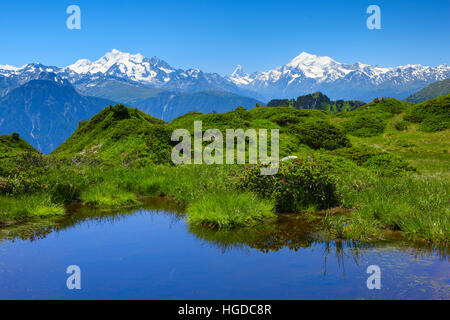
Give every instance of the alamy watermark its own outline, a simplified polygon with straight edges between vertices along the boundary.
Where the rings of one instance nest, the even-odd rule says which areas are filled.
[[[381,10],[379,6],[375,5],[371,5],[367,8],[366,12],[367,14],[371,14],[368,18],[366,22],[367,27],[370,31],[375,29],[380,30],[381,28]]]
[[[279,129],[270,129],[270,156],[268,155],[269,151],[268,144],[269,135],[267,129],[259,129],[258,132],[254,129],[227,129],[225,139],[221,131],[217,129],[208,129],[203,134],[202,127],[202,121],[195,121],[194,126],[193,149],[191,133],[185,129],[176,129],[172,134],[171,141],[182,141],[174,147],[171,153],[171,159],[174,164],[225,164],[246,164],[247,153],[248,155],[248,164],[255,164],[259,163],[264,166],[260,168],[262,175],[273,175],[278,172],[279,160]],[[203,142],[210,142],[208,145],[203,148]],[[247,140],[248,142],[248,152],[247,151]]]
[[[80,290],[81,288],[81,270],[79,266],[75,265],[71,265],[67,267],[66,272],[66,273],[71,275],[66,279],[66,285],[69,290],[73,290],[75,289]]]
[[[81,10],[79,6],[77,5],[71,5],[67,7],[66,12],[66,13],[70,15],[67,19],[66,21],[66,25],[69,30],[77,29],[81,29]]]
[[[370,291],[375,289],[380,290],[381,288],[381,270],[379,266],[375,265],[371,265],[366,269],[367,274],[371,274],[368,278],[366,283],[367,287]]]

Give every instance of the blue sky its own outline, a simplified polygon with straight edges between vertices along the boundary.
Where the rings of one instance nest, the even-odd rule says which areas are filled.
[[[377,0],[363,1],[338,0],[334,1],[275,0],[183,0],[118,1],[70,0],[38,1],[22,0],[18,1],[2,1],[0,12],[0,64],[22,65],[31,62],[40,62],[48,65],[65,66],[81,58],[95,60],[113,48],[128,52],[160,57],[173,66],[184,68],[197,67],[205,71],[229,74],[238,63],[248,72],[267,70],[286,63],[303,51],[319,55],[327,55],[340,62],[352,63],[358,61],[376,65],[389,66],[418,63],[428,65],[450,64],[450,0],[415,1],[411,0],[381,1]],[[366,26],[366,9],[371,3],[381,7],[382,30],[369,30]],[[80,5],[82,24],[81,30],[67,30],[66,25],[66,8],[72,4]]]

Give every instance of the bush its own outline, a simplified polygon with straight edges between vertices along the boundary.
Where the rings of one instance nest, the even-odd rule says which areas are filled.
[[[359,115],[351,119],[345,123],[345,127],[348,134],[359,137],[370,137],[378,135],[384,132],[386,124],[386,122],[384,118],[380,116],[375,115],[371,115]]]
[[[18,133],[14,132],[15,133],[11,133],[13,134],[11,135],[13,140],[18,141],[19,141],[20,137],[20,135]]]
[[[29,173],[22,171],[17,169],[15,174],[11,175],[5,180],[3,180],[3,193],[8,194],[15,195],[35,192],[39,187],[37,180],[31,177]]]
[[[314,149],[325,148],[323,149],[332,150],[344,147],[348,147],[351,146],[350,141],[342,131],[333,125],[326,121],[318,120],[320,121],[308,122],[294,126],[291,130],[299,139],[300,142],[309,146]]]
[[[408,105],[404,102],[400,101],[393,98],[382,98],[379,103],[376,107],[379,111],[386,112],[392,114],[392,115],[399,114],[405,110],[407,106]]]
[[[287,126],[298,123],[304,121],[304,119],[294,114],[281,113],[277,114],[276,114],[269,118],[270,121],[274,122],[280,126]]]
[[[409,163],[390,154],[383,154],[374,156],[369,159],[363,163],[363,166],[375,171],[379,174],[385,176],[393,176],[404,173],[408,171],[415,171],[415,168],[409,165]]]
[[[404,131],[408,129],[409,122],[407,121],[399,121],[394,124],[394,128],[399,131]]]
[[[426,132],[435,132],[442,131],[448,128],[450,128],[450,121],[448,120],[443,119],[438,116],[429,116],[422,121],[419,126],[419,130]]]
[[[385,153],[374,148],[361,145],[360,146],[356,146],[348,148],[343,148],[336,150],[330,152],[330,154],[348,159],[354,161],[356,164],[361,165],[372,157],[383,154]]]
[[[4,179],[0,177],[0,194],[11,194],[13,190],[13,186],[9,181]]]
[[[130,118],[130,115],[127,108],[122,104],[115,105],[117,106],[112,107],[113,113],[113,118],[116,120],[121,120]]]
[[[275,200],[276,212],[297,212],[307,209],[312,206],[316,206],[320,208],[326,208],[334,206],[339,203],[334,180],[327,170],[322,168],[319,163],[313,160],[295,159],[281,162],[278,172],[274,175],[268,176],[261,175],[260,166],[251,167],[239,174],[236,183],[238,189],[252,191],[264,198]]]

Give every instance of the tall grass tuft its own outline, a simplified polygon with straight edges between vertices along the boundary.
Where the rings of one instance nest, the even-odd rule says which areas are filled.
[[[0,222],[4,223],[16,220],[20,220],[32,217],[42,217],[60,215],[65,214],[64,208],[60,205],[52,203],[50,195],[42,194],[34,194],[30,195],[19,195],[14,197],[10,196],[0,196]]]
[[[223,194],[207,195],[192,203],[187,209],[188,217],[188,224],[210,227],[218,229],[229,229],[241,227],[249,227],[268,220],[274,218],[274,205],[272,201],[262,199],[252,193],[227,192]]]

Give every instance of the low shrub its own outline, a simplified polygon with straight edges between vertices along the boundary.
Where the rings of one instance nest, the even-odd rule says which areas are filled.
[[[35,191],[39,188],[37,181],[26,172],[17,169],[15,174],[11,175],[7,178],[3,180],[1,189],[2,189],[1,193],[14,195],[17,194],[31,193]]]
[[[18,141],[20,140],[20,135],[18,133],[14,132],[13,132],[11,136],[13,140]]]
[[[394,128],[399,131],[404,131],[408,129],[409,123],[410,122],[406,121],[402,120],[404,121],[399,121],[394,124]]]
[[[290,125],[299,123],[304,121],[304,119],[294,114],[280,113],[276,114],[269,118],[270,121],[274,122],[280,126],[288,126]]]
[[[352,147],[348,148],[343,148],[335,150],[330,152],[330,154],[342,157],[350,160],[355,162],[356,164],[361,165],[372,157],[386,153],[377,149],[370,147],[362,145]]]
[[[5,179],[0,177],[0,194],[11,194],[13,190],[13,186],[10,182],[9,180]]]
[[[344,124],[344,129],[345,127],[347,133],[354,136],[361,137],[370,137],[378,135],[384,132],[386,125],[386,121],[382,116],[372,115],[368,114],[366,115],[362,114],[364,115],[359,115],[349,120]]]
[[[130,118],[130,115],[128,110],[123,104],[119,104],[113,107],[112,108],[113,114],[113,118],[116,120],[121,120]]]
[[[435,132],[442,131],[446,129],[450,128],[450,123],[449,119],[444,119],[439,116],[429,116],[421,122],[419,126],[419,130],[426,132]]]
[[[314,149],[325,148],[323,149],[332,150],[344,147],[350,147],[351,145],[349,140],[344,133],[340,129],[326,121],[320,120],[319,121],[309,122],[304,123],[293,126],[291,130],[298,138],[300,142],[309,146]]]
[[[261,175],[260,166],[251,167],[243,171],[237,176],[236,183],[238,189],[254,192],[264,198],[275,200],[276,212],[298,212],[313,207],[322,208],[326,208],[338,205],[339,201],[336,189],[335,181],[329,171],[321,167],[320,163],[314,160],[302,159],[293,159],[281,163],[278,172],[274,175]]]
[[[363,163],[363,166],[375,171],[379,174],[385,176],[393,176],[404,173],[410,171],[415,171],[415,168],[409,165],[409,163],[390,154],[380,154],[382,155],[377,155],[370,158],[367,161]]]

